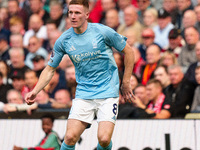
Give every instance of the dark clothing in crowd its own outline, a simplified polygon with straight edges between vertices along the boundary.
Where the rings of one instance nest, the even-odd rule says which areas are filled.
[[[197,67],[198,63],[199,62],[194,62],[196,63],[191,64],[188,69],[185,75],[185,79],[186,78],[191,82],[197,86],[198,85],[196,80],[195,77],[195,68]]]
[[[7,103],[6,94],[8,90],[12,89],[12,86],[8,84],[6,85],[2,84],[4,85],[0,85],[0,102]]]
[[[171,106],[172,104],[171,111],[171,118],[184,118],[186,114],[190,112],[191,107],[193,100],[194,92],[195,88],[194,84],[193,84],[186,79],[185,77],[179,84],[177,88],[174,88],[172,84],[167,87],[166,92],[166,96],[165,100],[167,101],[171,101]]]
[[[135,108],[132,104],[128,103],[124,103],[126,104],[120,104],[119,107],[118,119],[149,119],[155,116],[155,114],[149,114],[143,109],[136,107]]]

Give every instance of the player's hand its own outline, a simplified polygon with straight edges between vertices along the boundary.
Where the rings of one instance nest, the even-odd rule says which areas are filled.
[[[121,89],[123,97],[126,103],[127,102],[133,103],[133,102],[135,99],[135,97],[133,93],[132,94],[132,90],[131,87],[130,82],[126,82],[128,83],[122,83]]]
[[[32,91],[28,93],[25,98],[25,102],[29,105],[31,105],[35,102],[36,94]]]

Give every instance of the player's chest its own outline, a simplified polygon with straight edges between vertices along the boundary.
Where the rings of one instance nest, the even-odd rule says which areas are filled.
[[[102,56],[102,53],[106,50],[105,46],[106,46],[103,38],[99,35],[93,35],[91,34],[87,36],[74,37],[70,39],[70,40],[65,43],[64,44],[65,47],[67,47],[65,50],[66,52],[74,62],[78,63],[82,61],[84,61],[93,60],[98,58]]]
[[[66,49],[65,50],[67,54],[72,55],[76,55],[89,52],[102,51],[104,51],[105,47],[105,43],[103,37],[101,35],[97,34],[93,33],[95,34],[88,34],[84,36],[77,36],[73,37],[69,40],[63,43],[64,47],[66,47]]]

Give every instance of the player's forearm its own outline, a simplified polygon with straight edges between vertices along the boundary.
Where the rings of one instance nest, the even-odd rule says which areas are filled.
[[[126,45],[124,52],[125,56],[124,61],[125,69],[123,79],[123,83],[127,83],[127,82],[129,83],[130,82],[130,78],[132,74],[134,63],[134,59],[135,59],[134,57],[134,53],[132,49],[129,45]]]
[[[42,72],[39,78],[39,80],[37,84],[36,85],[33,90],[36,94],[40,92],[49,82],[53,76],[54,74],[54,72],[56,68],[51,67],[47,65],[43,71]]]

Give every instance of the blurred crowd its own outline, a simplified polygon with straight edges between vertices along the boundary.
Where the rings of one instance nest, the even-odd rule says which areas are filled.
[[[135,95],[134,103],[125,103],[120,93],[119,118],[156,118],[160,119],[175,118],[184,118],[187,113],[194,112],[200,112],[200,43],[199,39],[200,27],[200,0],[89,0],[90,8],[90,13],[88,21],[94,23],[100,23],[108,26],[120,34],[128,37],[127,42],[132,48],[135,54],[135,62],[131,79],[131,87]],[[70,59],[67,55],[64,56],[51,81],[36,97],[36,103],[29,105],[25,104],[24,99],[25,95],[33,89],[37,82],[40,74],[47,64],[55,43],[57,39],[60,35],[71,27],[68,15],[68,5],[71,0],[0,0],[0,103],[0,111],[7,113],[11,112],[24,111],[31,115],[32,111],[38,109],[66,109],[71,107],[72,100],[75,96],[76,85],[75,74],[75,69]],[[123,54],[113,49],[114,57],[119,70],[120,82],[122,79],[124,68],[124,59]]]

